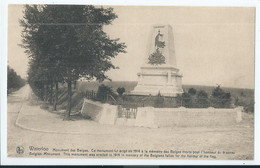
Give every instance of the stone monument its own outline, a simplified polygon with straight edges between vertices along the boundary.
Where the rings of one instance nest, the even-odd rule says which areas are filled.
[[[170,25],[154,25],[150,34],[148,44],[148,49],[145,58],[138,74],[138,84],[130,94],[137,95],[156,95],[159,93],[164,96],[170,96],[174,97],[184,92],[183,91],[181,82],[182,76],[179,72],[179,70],[176,66],[176,59],[174,47],[174,40],[172,28]]]

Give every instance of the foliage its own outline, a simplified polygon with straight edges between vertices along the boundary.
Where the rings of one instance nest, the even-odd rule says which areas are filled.
[[[198,107],[203,108],[209,107],[210,105],[209,98],[208,100],[208,95],[204,90],[200,90],[197,94],[197,103]]]
[[[230,108],[231,106],[231,94],[228,92],[224,92],[219,86],[215,88],[214,88],[212,92],[212,98],[208,98],[208,94],[204,90],[200,90],[198,93],[195,88],[190,88],[188,91],[188,93],[184,92],[182,95],[182,104],[184,107],[195,108],[205,108],[211,106],[218,108]]]
[[[125,44],[123,43],[118,43],[119,39],[110,39],[108,35],[103,31],[103,26],[111,24],[117,17],[112,8],[108,8],[106,9],[102,7],[98,8],[90,5],[26,5],[23,18],[20,22],[23,29],[22,37],[23,39],[21,46],[25,48],[29,58],[30,58],[30,69],[28,73],[30,77],[30,84],[33,85],[37,83],[41,83],[40,90],[47,93],[46,90],[52,90],[53,84],[57,84],[59,82],[66,82],[68,86],[68,109],[66,115],[66,119],[69,119],[71,108],[71,84],[80,78],[84,78],[88,80],[95,79],[101,81],[108,78],[104,73],[110,69],[115,69],[116,67],[112,64],[111,59],[118,55],[119,53],[124,52]]]
[[[243,106],[245,111],[248,112],[254,113],[254,102],[249,102],[248,104],[244,104],[241,106]]]
[[[213,90],[212,94],[211,103],[213,107],[222,108],[227,108],[231,106],[231,94],[229,92],[225,92],[224,90],[220,88],[220,85],[219,85]]]
[[[188,93],[191,95],[195,95],[197,91],[195,90],[197,89],[191,88],[188,90]]]
[[[96,99],[100,101],[105,101],[108,97],[106,96],[112,95],[110,96],[115,96],[115,95],[111,87],[107,86],[103,84],[101,85],[100,85],[97,92]]]
[[[177,95],[177,103],[178,103],[185,107],[190,108],[204,108],[209,107],[210,103],[208,98],[208,94],[203,90],[201,90],[197,92],[196,89],[191,88],[187,91],[189,92],[185,92],[181,95]]]
[[[182,94],[182,106],[187,107],[191,107],[191,95],[189,93],[185,92]]]
[[[200,90],[197,94],[198,98],[202,98],[207,99],[208,98],[208,94],[203,90]]]
[[[156,51],[150,55],[148,59],[149,60],[148,64],[149,63],[153,65],[165,64],[165,58],[162,54],[159,49],[156,49]]]
[[[238,106],[242,106],[244,107],[244,111],[247,112],[254,113],[254,102],[249,100],[247,99],[249,98],[245,98],[244,95],[239,98],[237,97],[235,100],[235,105]]]
[[[229,107],[226,108],[228,108],[232,107],[231,105],[235,102],[235,98],[238,97],[239,99],[238,103],[234,105],[239,106],[243,106],[246,112],[254,112],[254,89],[229,88],[225,87],[226,88],[223,88],[225,92],[230,92],[231,96],[231,102]],[[212,92],[216,87],[212,86],[188,85],[182,85],[183,89],[188,91],[190,89],[188,88],[193,88],[197,90],[196,97],[197,99],[204,98],[205,95],[207,95],[207,99],[201,100],[197,103],[197,107],[205,108],[209,107],[214,104],[211,102],[214,98],[211,97]],[[103,81],[104,84],[113,88],[123,87],[125,88],[127,92],[129,92],[134,89],[135,85],[136,87],[137,82],[121,81],[111,81],[113,82],[107,81]],[[133,98],[132,97],[134,96],[124,95],[124,103],[131,103],[131,106],[136,106],[140,107],[145,106],[153,106],[154,104],[154,97],[152,97],[151,103],[147,101],[151,99],[148,98],[144,100],[140,99],[134,99],[136,98],[130,99],[129,97]],[[173,108],[181,106],[182,100],[182,94],[178,94],[177,97],[173,98],[165,97],[164,100],[164,107],[171,108]],[[88,88],[91,90],[97,91],[99,83],[96,81],[91,82],[83,81],[82,82],[78,82],[79,87],[79,91],[85,92],[85,89]],[[241,92],[245,92],[243,96],[240,96]],[[200,94],[200,91],[203,91],[204,94]],[[218,108],[220,107],[214,106]]]
[[[19,89],[20,88],[25,85],[25,80],[20,77],[20,75],[16,75],[18,74],[13,70],[15,69],[13,69],[8,66],[7,69],[7,74],[8,72],[7,76],[8,80],[7,78],[7,88],[8,94],[13,90]]]
[[[159,108],[165,107],[164,106],[164,97],[161,96],[160,92],[159,92],[156,97],[155,101],[154,102],[154,107]]]
[[[123,87],[119,87],[118,89],[117,87],[117,93],[120,95],[118,96],[122,96],[125,91],[125,88]]]

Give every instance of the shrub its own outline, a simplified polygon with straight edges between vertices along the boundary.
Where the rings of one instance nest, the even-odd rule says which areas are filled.
[[[177,106],[181,106],[182,100],[182,94],[177,94],[176,101]]]
[[[104,101],[106,100],[108,95],[112,95],[113,96],[115,95],[111,87],[107,86],[106,87],[103,83],[102,85],[100,85],[97,92],[96,99],[100,101]]]
[[[200,90],[197,95],[199,99],[200,98],[208,98],[208,95],[204,90]]]
[[[213,107],[222,108],[227,108],[231,106],[231,94],[228,92],[223,91],[220,87],[219,85],[213,90],[212,95],[212,97],[211,102]]]
[[[125,88],[123,87],[119,87],[118,89],[117,87],[117,93],[120,95],[118,96],[122,96],[125,91]]]
[[[164,105],[164,98],[161,96],[160,92],[159,92],[154,102],[154,107],[158,108],[162,108]]]
[[[254,99],[244,98],[246,97],[239,97],[241,98],[236,98],[235,101],[235,105],[238,106],[243,106],[245,111],[245,112],[249,112],[254,113]]]
[[[182,94],[182,106],[187,107],[191,107],[192,106],[191,95],[189,93],[185,92]]]
[[[200,90],[197,94],[197,103],[198,107],[203,108],[209,107],[210,104],[208,99],[208,95],[204,90]]]
[[[197,91],[195,90],[197,89],[191,88],[188,90],[188,93],[191,95],[195,95]]]
[[[245,105],[244,104],[244,109],[246,112],[250,112],[254,113],[254,102],[250,101],[249,104]]]

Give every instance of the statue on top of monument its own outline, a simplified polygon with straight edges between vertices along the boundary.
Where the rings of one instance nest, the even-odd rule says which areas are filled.
[[[163,36],[164,35],[160,33],[160,30],[158,30],[158,33],[155,38],[155,47],[156,49],[148,58],[149,61],[148,62],[149,64],[156,65],[165,64],[165,57],[163,55],[161,50],[160,49],[165,47],[165,42],[163,41],[161,41],[161,39]]]
[[[155,46],[157,49],[162,48],[166,47],[165,46],[165,42],[161,41],[160,42],[160,37],[163,37],[163,34],[160,33],[160,30],[158,30],[158,33],[155,38]]]

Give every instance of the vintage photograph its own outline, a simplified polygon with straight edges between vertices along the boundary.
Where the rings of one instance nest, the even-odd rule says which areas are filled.
[[[43,4],[8,4],[8,11],[7,114],[7,157],[44,158],[146,159],[197,160],[254,160],[254,135],[255,29],[255,7],[146,6],[71,5]]]

